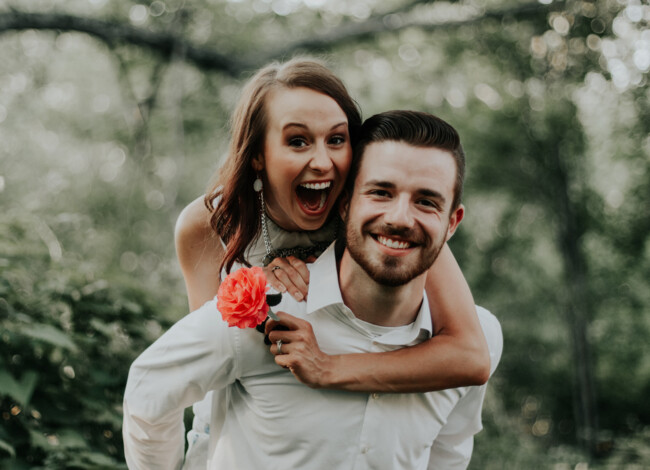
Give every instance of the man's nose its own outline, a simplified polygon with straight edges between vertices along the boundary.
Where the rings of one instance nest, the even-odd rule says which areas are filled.
[[[411,212],[410,199],[407,195],[400,195],[393,199],[393,200],[387,209],[384,215],[384,223],[397,227],[411,227],[413,224],[413,217]]]

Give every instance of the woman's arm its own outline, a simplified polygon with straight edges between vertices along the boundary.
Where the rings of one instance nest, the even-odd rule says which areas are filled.
[[[206,302],[214,298],[217,293],[220,282],[220,267],[225,251],[220,239],[210,225],[210,211],[204,206],[203,196],[196,199],[183,209],[178,218],[175,229],[175,240],[176,252],[185,282],[190,311],[196,310]],[[288,292],[298,301],[303,300],[307,294],[307,285],[309,281],[309,272],[304,263],[295,257],[291,256],[287,258],[276,258],[264,270],[270,285],[281,292]],[[281,268],[273,270],[274,266]]]
[[[490,364],[488,347],[478,319],[470,290],[449,248],[445,246],[428,274],[426,288],[432,312],[435,337],[418,345],[390,352],[340,355],[327,355],[319,349],[308,322],[294,322],[289,325],[290,332],[271,332],[269,336],[274,343],[282,335],[283,342],[289,333],[288,342],[294,346],[282,349],[289,354],[276,355],[276,363],[291,369],[299,380],[314,388],[326,388],[368,392],[420,392],[483,384],[489,378]],[[276,353],[276,345],[272,343],[271,352]],[[274,323],[270,322],[266,329],[273,329]]]
[[[178,218],[175,229],[175,240],[176,252],[185,282],[190,311],[196,310],[209,300],[213,299],[217,292],[220,282],[220,275],[219,268],[225,252],[220,239],[214,232],[210,224],[210,211],[205,207],[202,195],[184,208]]]

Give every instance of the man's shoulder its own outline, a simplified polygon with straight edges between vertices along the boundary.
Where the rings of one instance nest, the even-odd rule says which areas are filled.
[[[478,317],[487,341],[490,355],[491,365],[490,376],[494,373],[501,357],[503,349],[503,335],[500,323],[496,316],[486,309],[477,305],[476,308]]]

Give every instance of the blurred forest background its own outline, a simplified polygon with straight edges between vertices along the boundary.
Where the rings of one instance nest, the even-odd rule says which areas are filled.
[[[306,54],[327,58],[358,101],[366,116],[395,107],[425,110],[441,116],[459,128],[468,156],[467,217],[451,244],[479,303],[499,316],[505,335],[504,357],[490,386],[484,412],[485,430],[477,436],[472,469],[650,469],[650,241],[650,29],[650,5],[638,0],[352,0],[3,0],[0,11],[0,469],[124,468],[121,439],[121,398],[130,361],[174,321],[188,312],[183,282],[174,256],[173,227],[181,208],[204,191],[227,146],[229,116],[244,80],[270,60]]]

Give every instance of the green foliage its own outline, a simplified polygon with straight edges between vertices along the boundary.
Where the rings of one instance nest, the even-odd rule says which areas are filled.
[[[171,321],[186,312],[186,300],[173,252],[173,223],[182,206],[202,194],[227,145],[227,120],[243,81],[256,67],[258,57],[277,49],[276,59],[285,59],[294,52],[331,53],[331,62],[367,115],[391,108],[421,109],[440,115],[459,129],[468,157],[467,216],[451,243],[478,303],[492,310],[501,321],[505,339],[504,356],[492,382],[484,415],[485,430],[477,437],[472,468],[624,468],[647,467],[650,414],[649,310],[650,246],[650,97],[647,86],[647,5],[615,0],[557,2],[522,16],[515,12],[519,2],[422,2],[365,0],[358,2],[182,1],[117,1],[54,0],[9,2],[15,9],[63,13],[108,20],[150,32],[173,33],[196,44],[251,63],[238,79],[225,73],[205,71],[185,60],[180,49],[170,59],[126,42],[104,43],[77,32],[20,30],[3,34],[0,67],[0,360],[0,468],[120,468],[120,402],[129,362]],[[599,447],[606,457],[596,461],[576,446],[574,371],[567,307],[571,299],[584,308],[592,354],[600,426]],[[323,32],[332,42],[311,48],[308,41],[289,53],[282,48]],[[481,13],[513,8],[511,14],[481,17]],[[355,37],[368,24],[378,29]],[[415,27],[391,29],[412,21]]]
[[[45,244],[31,227],[28,218],[10,215],[0,227],[2,270],[0,274],[0,381],[0,463],[13,468],[42,468],[107,469],[122,468],[121,421],[122,395],[130,362],[162,331],[161,314],[152,307],[151,297],[133,284],[114,279],[110,282],[89,276],[75,257],[52,258]]]

